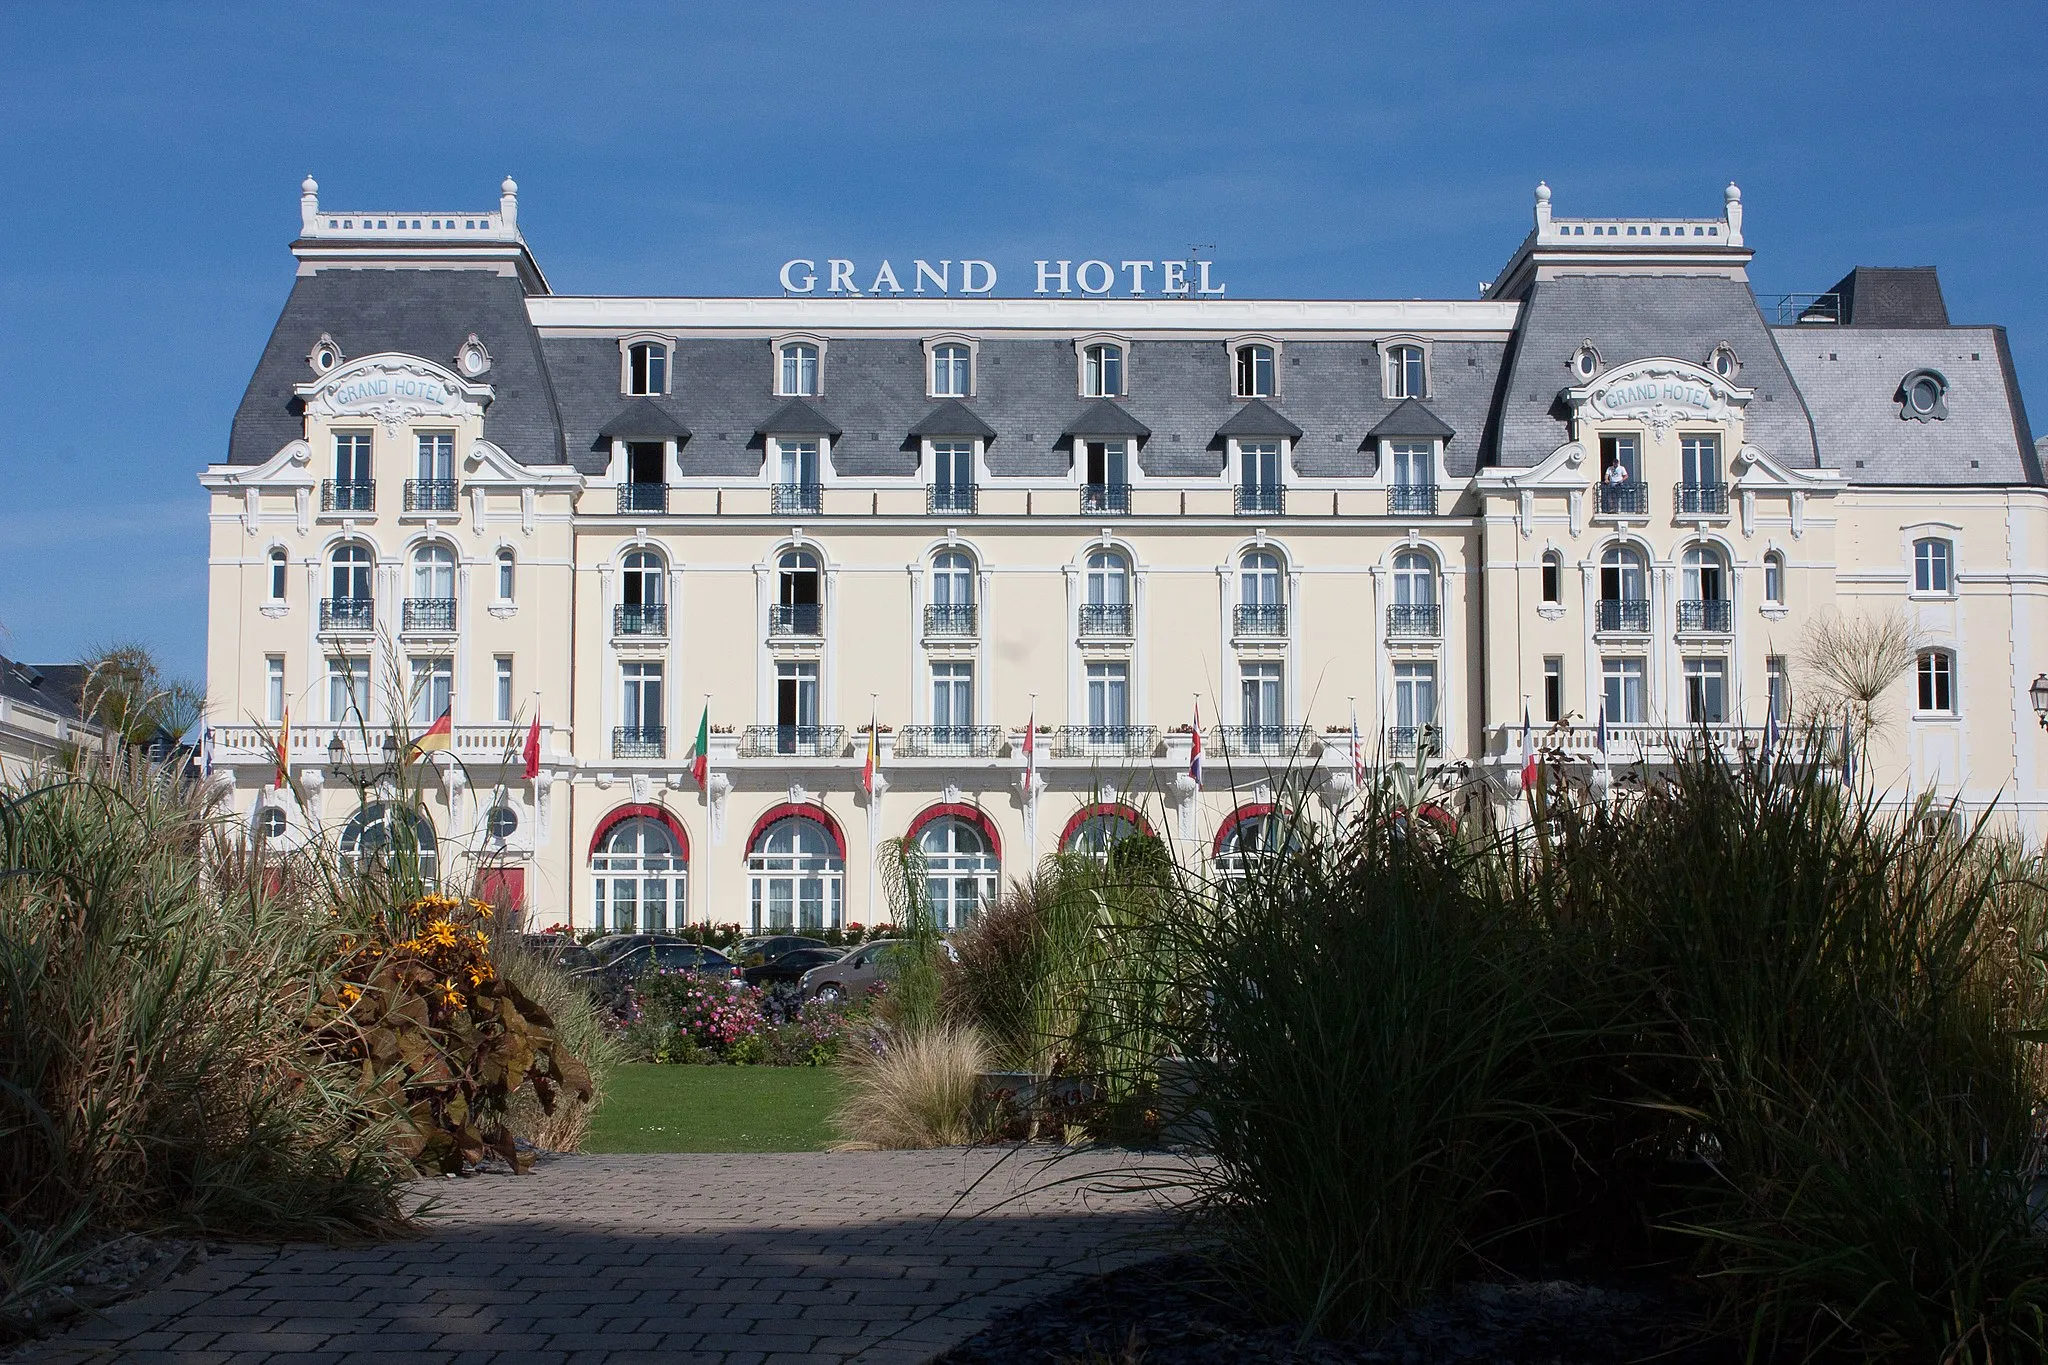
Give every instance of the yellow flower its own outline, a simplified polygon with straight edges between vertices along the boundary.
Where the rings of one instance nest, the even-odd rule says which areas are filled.
[[[343,1006],[352,1006],[362,997],[362,990],[354,984],[344,984],[340,993]]]

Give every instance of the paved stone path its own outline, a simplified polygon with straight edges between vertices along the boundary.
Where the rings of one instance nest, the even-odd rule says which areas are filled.
[[[951,1150],[830,1154],[597,1156],[559,1158],[530,1178],[484,1177],[423,1185],[440,1202],[422,1239],[357,1248],[239,1246],[80,1327],[9,1358],[38,1365],[550,1365],[621,1365],[644,1361],[768,1365],[799,1361],[910,1365],[966,1337],[1002,1310],[1037,1297],[1076,1275],[1096,1273],[1172,1246],[1172,1220],[1163,1195],[1135,1187],[1174,1158],[1088,1151],[1047,1166],[1039,1156]]]

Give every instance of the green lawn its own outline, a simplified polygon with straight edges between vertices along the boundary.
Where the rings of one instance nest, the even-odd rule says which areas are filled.
[[[757,1152],[820,1150],[837,1136],[828,1119],[841,1097],[841,1081],[830,1067],[711,1066],[634,1063],[613,1069],[584,1150],[597,1153]]]

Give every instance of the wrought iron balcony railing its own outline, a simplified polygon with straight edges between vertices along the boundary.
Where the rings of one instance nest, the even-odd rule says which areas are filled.
[[[934,514],[959,514],[972,515],[978,511],[978,485],[972,482],[929,486],[927,504],[928,512]]]
[[[998,726],[909,726],[897,731],[894,752],[897,757],[910,758],[958,757],[994,757],[1002,743],[1003,733]]]
[[[1724,482],[1681,484],[1675,489],[1675,516],[1725,516],[1728,512],[1728,485]]]
[[[1435,638],[1441,634],[1442,604],[1397,604],[1390,604],[1387,609],[1387,628],[1390,638]]]
[[[819,603],[774,604],[770,608],[769,634],[773,637],[797,637],[814,638],[822,636],[822,609]]]
[[[1678,630],[1728,634],[1732,628],[1732,604],[1729,600],[1706,599],[1682,599],[1678,603]]]
[[[927,636],[973,638],[977,633],[978,622],[976,605],[971,603],[961,604],[928,604],[924,609],[924,631]]]
[[[744,728],[741,736],[740,753],[741,757],[790,757],[831,758],[839,756],[845,745],[846,729],[842,726],[800,725],[757,725]]]
[[[366,597],[331,597],[320,600],[320,630],[327,632],[370,632],[374,627],[374,600]]]
[[[1390,514],[1409,514],[1436,515],[1438,507],[1438,487],[1433,484],[1395,484],[1388,489],[1388,505]]]
[[[1126,725],[1068,725],[1055,729],[1052,752],[1054,757],[1150,757],[1159,742],[1158,727]]]
[[[665,513],[667,509],[668,486],[664,483],[644,482],[634,482],[618,485],[618,513]]]
[[[1128,514],[1131,509],[1131,486],[1127,483],[1089,483],[1082,485],[1080,505],[1083,513],[1097,513]]]
[[[815,483],[777,483],[771,487],[771,505],[774,513],[782,515],[816,515],[822,512],[822,485]]]
[[[1416,758],[1425,747],[1432,754],[1442,754],[1442,737],[1440,727],[1433,725],[1426,726],[1390,727],[1385,732],[1385,754],[1391,758]]]
[[[404,482],[404,511],[455,511],[458,486],[456,480],[427,480],[411,479]]]
[[[1646,483],[1636,480],[1613,483],[1602,483],[1597,486],[1596,506],[1598,515],[1619,516],[1646,516],[1648,512],[1648,491]]]
[[[1644,634],[1650,631],[1650,602],[1645,599],[1603,599],[1597,602],[1596,629],[1600,631]]]
[[[1285,514],[1285,487],[1280,485],[1240,484],[1235,488],[1235,510],[1237,514]]]
[[[612,731],[612,757],[617,758],[664,758],[666,750],[666,729],[660,726],[617,726]]]
[[[1079,607],[1079,634],[1084,637],[1131,637],[1133,633],[1133,607],[1129,604],[1103,604],[1089,603]]]
[[[666,603],[620,604],[614,608],[614,635],[666,636],[667,632]]]
[[[1283,603],[1238,604],[1233,611],[1233,632],[1236,637],[1285,637],[1287,630],[1287,606]]]
[[[375,481],[344,481],[328,480],[323,482],[321,494],[321,511],[326,512],[369,512],[375,509]]]
[[[456,624],[456,600],[451,597],[409,597],[402,601],[402,630],[408,632],[453,632]]]
[[[1274,756],[1295,757],[1304,755],[1313,741],[1311,732],[1307,726],[1273,725],[1216,726],[1212,732],[1212,743],[1218,756]]]

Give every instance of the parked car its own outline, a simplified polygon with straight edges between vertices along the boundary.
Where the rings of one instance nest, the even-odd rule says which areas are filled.
[[[900,955],[908,946],[903,940],[879,940],[859,947],[835,962],[809,969],[801,978],[801,991],[805,999],[857,1000],[866,996],[884,980]]]
[[[592,941],[585,946],[599,963],[607,963],[634,948],[652,944],[675,945],[687,945],[687,941],[676,935],[657,933],[609,934]]]
[[[518,936],[522,947],[564,971],[573,971],[601,965],[599,957],[567,935],[542,933],[526,933]]]
[[[714,949],[677,940],[673,942],[651,942],[629,947],[600,966],[573,973],[573,977],[582,981],[608,1000],[617,998],[629,984],[646,973],[657,970],[679,970],[695,972],[719,979],[731,979],[739,976],[740,968],[723,954]]]
[[[847,949],[828,947],[799,947],[753,965],[743,965],[743,978],[748,985],[762,987],[798,983],[810,970],[837,962],[847,954]]]
[[[802,949],[823,949],[829,946],[821,939],[802,935],[785,934],[781,935],[758,935],[738,940],[729,951],[729,955],[745,967],[752,967],[775,961],[785,954]]]

